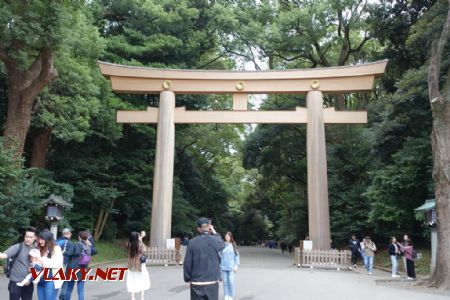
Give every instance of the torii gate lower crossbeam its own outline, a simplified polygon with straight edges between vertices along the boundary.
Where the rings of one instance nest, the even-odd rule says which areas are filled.
[[[171,238],[172,200],[175,136],[175,123],[287,123],[292,124],[307,123],[308,202],[309,234],[315,249],[330,249],[330,231],[326,152],[324,123],[367,123],[367,112],[337,112],[332,108],[323,109],[323,98],[322,91],[337,93],[355,91],[366,91],[371,89],[374,77],[383,74],[387,60],[365,65],[307,70],[294,70],[267,72],[235,72],[213,71],[167,70],[123,66],[100,63],[101,73],[111,78],[113,89],[118,92],[138,92],[160,93],[160,108],[149,107],[146,111],[118,111],[117,118],[118,123],[157,123],[157,140],[153,189],[153,198],[150,246],[165,247],[166,239]],[[247,111],[247,96],[252,93],[307,93],[307,108],[297,107],[295,111]],[[188,111],[184,108],[175,108],[175,93],[198,93],[233,93],[233,111]]]

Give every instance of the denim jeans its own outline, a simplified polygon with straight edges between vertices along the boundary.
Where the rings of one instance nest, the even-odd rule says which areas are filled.
[[[224,296],[227,296],[234,297],[235,293],[235,281],[234,279],[235,275],[234,271],[226,271],[222,270],[222,274],[224,290]]]
[[[46,281],[42,282],[39,282],[37,286],[37,291],[38,299],[41,300],[56,300],[58,292],[59,291],[55,289],[54,282],[52,281]]]
[[[396,255],[390,255],[392,266],[392,275],[396,275],[397,273],[398,264],[397,257]]]
[[[77,283],[77,286],[78,300],[84,300],[84,289],[85,281],[80,280],[76,281],[72,280],[67,282],[67,288],[66,292],[65,297],[66,300],[70,300],[71,299],[72,293],[75,283]]]
[[[365,266],[368,271],[369,272],[371,273],[373,269],[373,264],[374,256],[365,256],[364,259],[365,261],[364,262]]]
[[[67,281],[64,281],[64,282],[60,290],[59,297],[59,299],[63,300],[67,299],[65,297],[67,289]]]
[[[67,282],[67,287],[65,295],[65,300],[71,300],[72,292],[74,288],[75,283],[77,283],[77,288],[78,300],[84,300],[84,289],[85,281],[81,280],[81,273],[79,270],[76,274],[78,280],[72,280]]]

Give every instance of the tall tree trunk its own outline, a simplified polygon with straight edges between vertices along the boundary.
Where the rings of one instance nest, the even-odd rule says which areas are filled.
[[[109,213],[113,208],[114,207],[115,199],[112,199],[111,203],[108,209],[101,209],[99,215],[97,219],[96,225],[94,233],[94,240],[96,240],[97,241],[101,236],[103,232]]]
[[[16,158],[21,159],[24,149],[25,142],[31,121],[31,115],[34,103],[37,96],[46,86],[57,78],[57,72],[53,65],[53,54],[52,50],[48,48],[44,48],[29,68],[22,71],[20,64],[12,57],[7,55],[0,43],[0,58],[5,64],[8,75],[8,110],[4,133],[4,143],[5,149],[9,149],[13,151]]]
[[[450,289],[450,198],[450,76],[448,76],[446,84],[441,93],[440,84],[440,78],[441,62],[443,53],[450,36],[450,0],[448,0],[448,14],[439,40],[433,42],[431,59],[428,74],[429,97],[432,110],[433,121],[432,136],[433,168],[433,177],[435,185],[435,192],[437,223],[437,232],[438,240],[436,258],[436,266],[434,271],[430,278],[426,279],[425,283],[431,286],[441,289]]]
[[[52,128],[49,127],[45,128],[41,128],[37,129],[33,132],[32,141],[33,145],[32,146],[32,152],[30,164],[30,167],[41,168],[45,169],[46,165],[46,157],[52,131]]]
[[[8,96],[8,103],[7,118],[5,123],[4,136],[4,145],[5,149],[9,149],[14,151],[14,156],[19,159],[21,158],[24,149],[26,137],[31,121],[31,116],[33,104],[32,102],[24,100],[20,92],[11,89]]]
[[[94,240],[98,240],[98,239],[101,235],[100,228],[103,221],[104,216],[105,212],[103,208],[102,208],[99,213],[94,231]]]

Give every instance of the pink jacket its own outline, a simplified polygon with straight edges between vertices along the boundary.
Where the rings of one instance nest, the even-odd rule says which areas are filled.
[[[404,252],[405,256],[405,258],[410,260],[414,260],[413,255],[413,246],[404,246],[398,243],[398,247]]]

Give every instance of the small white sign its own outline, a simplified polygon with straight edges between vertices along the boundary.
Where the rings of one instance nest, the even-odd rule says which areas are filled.
[[[305,251],[309,251],[313,249],[313,241],[309,240],[304,240],[303,243],[303,250]]]
[[[175,247],[175,239],[167,239],[166,242],[166,249],[174,249]]]

